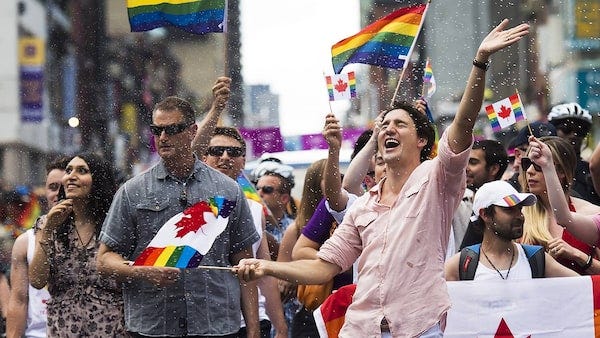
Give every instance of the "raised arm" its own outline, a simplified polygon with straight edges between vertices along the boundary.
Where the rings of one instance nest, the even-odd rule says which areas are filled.
[[[529,157],[532,161],[540,166],[544,175],[549,201],[557,223],[565,227],[577,238],[585,242],[591,246],[595,246],[598,242],[600,236],[598,229],[591,216],[587,215],[583,215],[570,211],[563,189],[554,164],[551,151],[548,146],[531,135],[529,141]]]
[[[193,152],[199,157],[204,155],[212,137],[220,116],[226,105],[230,95],[230,87],[231,79],[227,77],[219,77],[212,88],[213,96],[213,102],[209,111],[200,123],[199,127],[192,143]]]
[[[529,24],[522,24],[506,30],[509,20],[505,19],[487,35],[481,43],[476,54],[474,64],[477,63],[480,67],[473,65],[470,73],[464,93],[458,108],[457,114],[448,129],[448,139],[451,150],[455,153],[459,153],[470,147],[472,140],[472,136],[473,128],[482,104],[483,100],[485,84],[485,75],[486,71],[483,65],[488,63],[491,55],[500,50],[519,41],[524,36],[529,33]]]
[[[368,171],[370,163],[377,150],[377,136],[380,130],[383,113],[380,113],[375,120],[374,128],[370,138],[364,146],[351,161],[343,179],[342,185],[345,190],[358,196],[364,195],[364,190],[362,186],[363,181]]]
[[[329,145],[328,156],[324,170],[324,174],[323,178],[324,182],[324,193],[331,208],[336,211],[344,210],[348,201],[348,196],[346,192],[342,190],[342,182],[340,177],[339,162],[342,139],[341,128],[339,120],[331,113],[326,116],[323,135]]]

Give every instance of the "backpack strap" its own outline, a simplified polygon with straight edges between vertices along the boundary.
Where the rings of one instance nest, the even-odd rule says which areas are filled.
[[[532,275],[532,278],[545,278],[545,252],[542,246],[535,245],[521,244],[524,250],[530,266]]]
[[[460,252],[459,267],[459,280],[473,280],[475,275],[479,260],[479,255],[481,243],[463,248]]]

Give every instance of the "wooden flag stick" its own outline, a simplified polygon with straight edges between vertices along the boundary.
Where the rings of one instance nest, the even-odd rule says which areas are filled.
[[[394,92],[390,103],[390,107],[391,109],[394,105],[395,100],[401,83],[404,75],[404,73],[407,67],[403,67],[401,74]]]
[[[525,116],[525,119],[527,123],[527,125],[529,132],[530,135],[534,135],[530,125],[529,121]],[[522,104],[523,104],[520,98],[519,91],[518,93],[518,89],[515,89],[517,95],[522,106]],[[521,108],[524,113],[524,107],[521,107]]]
[[[200,269],[211,270],[226,270],[230,271],[234,268],[232,267],[213,266],[199,266],[196,268]]]

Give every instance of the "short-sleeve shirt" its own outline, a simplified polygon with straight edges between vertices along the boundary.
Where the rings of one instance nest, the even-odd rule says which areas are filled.
[[[452,217],[464,193],[466,182],[465,172],[471,147],[456,155],[449,147],[446,132],[440,139],[437,158],[422,163],[412,172],[392,206],[380,204],[381,188],[385,181],[374,187],[356,201],[330,239],[321,246],[318,257],[339,266],[343,271],[349,268],[359,256],[357,289],[352,303],[348,309],[340,337],[368,337],[381,336],[380,324],[383,318],[387,319],[392,337],[416,337],[443,319],[450,305],[444,274],[444,261],[450,233]]]
[[[169,174],[162,160],[147,171],[127,181],[117,192],[103,226],[100,238],[110,249],[128,260],[134,260],[147,246],[162,226],[172,217],[181,212],[188,206],[215,196],[221,196],[236,203],[229,217],[228,224],[202,259],[202,265],[231,266],[230,256],[250,247],[259,239],[246,199],[239,185],[233,180],[196,159],[192,175],[183,181]],[[195,269],[184,269],[178,281],[166,287],[157,287],[143,279],[135,279],[123,285],[125,308],[125,321],[127,330],[149,336],[224,335],[238,332],[240,325],[240,287],[238,279],[228,271]],[[181,201],[182,195],[186,197],[187,205]]]

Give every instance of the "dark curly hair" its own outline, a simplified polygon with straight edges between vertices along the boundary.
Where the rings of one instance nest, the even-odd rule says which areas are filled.
[[[413,105],[407,102],[401,101],[395,101],[391,108],[384,112],[384,117],[391,111],[400,109],[406,111],[415,125],[417,136],[420,138],[424,138],[427,140],[427,144],[422,148],[420,155],[420,161],[423,162],[430,159],[433,146],[435,142],[435,131],[433,126],[425,114],[422,113]]]
[[[71,160],[76,157],[83,159],[89,167],[92,178],[92,183],[90,192],[88,196],[87,207],[87,214],[91,217],[95,224],[95,228],[96,238],[98,238],[105,218],[112,202],[117,186],[115,179],[115,174],[114,167],[107,161],[98,155],[91,153],[81,153],[73,156]],[[72,230],[73,226],[73,219],[71,216],[67,221],[60,226],[57,232],[57,239],[61,240],[68,248],[68,232]]]

